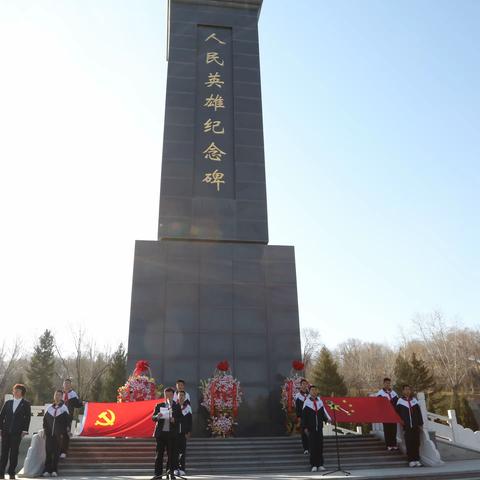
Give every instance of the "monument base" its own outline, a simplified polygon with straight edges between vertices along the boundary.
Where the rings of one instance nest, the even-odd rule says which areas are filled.
[[[244,395],[239,411],[237,435],[264,435],[285,433],[284,418],[280,403],[280,391],[284,376],[290,372],[292,361],[301,357],[294,248],[289,246],[272,246],[261,244],[160,240],[160,241],[136,241],[128,354],[128,366],[131,371],[136,361],[142,359],[149,361],[156,380],[166,385],[174,385],[176,379],[181,378],[186,381],[186,390],[190,393],[194,417],[194,432],[198,434],[207,433],[205,429],[208,412],[200,406],[200,380],[210,377],[219,361],[228,359],[233,374],[240,381]]]

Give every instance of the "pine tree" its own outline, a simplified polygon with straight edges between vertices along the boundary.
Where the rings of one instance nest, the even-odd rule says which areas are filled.
[[[127,355],[123,345],[121,343],[112,356],[111,362],[107,372],[104,384],[104,397],[105,401],[116,401],[118,387],[124,385],[127,375],[126,365],[127,361]]]
[[[347,389],[343,377],[339,374],[337,365],[330,352],[326,347],[322,347],[319,355],[312,369],[311,375],[314,383],[318,388],[320,395],[329,396],[343,396],[347,394]]]
[[[433,375],[428,368],[426,364],[422,359],[418,359],[414,353],[411,354],[410,364],[413,374],[411,381],[411,385],[415,392],[425,392],[431,389],[435,386],[435,383]]]
[[[394,388],[400,396],[401,395],[403,385],[407,384],[411,384],[413,377],[413,370],[411,365],[408,361],[403,355],[399,354],[396,358],[394,368],[394,374],[396,381]]]
[[[401,394],[403,385],[407,384],[411,386],[414,392],[424,392],[433,388],[435,384],[433,376],[424,361],[416,356],[413,352],[409,361],[403,355],[398,355],[395,362],[394,373],[396,379],[395,388],[399,394]]]
[[[54,355],[54,335],[47,329],[42,335],[34,348],[34,352],[30,360],[29,366],[27,368],[27,375],[32,394],[31,398],[35,404],[40,405],[51,401],[53,394],[53,382],[55,358]]]
[[[100,402],[104,400],[104,385],[102,375],[99,375],[94,382],[91,388],[89,397],[92,402]]]

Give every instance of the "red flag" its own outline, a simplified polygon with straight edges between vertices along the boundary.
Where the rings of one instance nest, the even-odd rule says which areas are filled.
[[[383,397],[321,397],[326,409],[333,421],[336,415],[337,422],[362,423],[403,423],[389,400]]]
[[[157,403],[165,401],[162,399],[144,401],[119,403],[103,403],[89,402],[85,404],[85,410],[80,436],[95,437],[135,437],[140,438],[153,436],[155,425],[151,418],[154,410]]]

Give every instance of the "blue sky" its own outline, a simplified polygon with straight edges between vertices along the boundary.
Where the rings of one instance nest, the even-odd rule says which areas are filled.
[[[407,328],[414,314],[438,309],[470,326],[478,326],[480,272],[480,226],[478,211],[480,200],[480,49],[480,3],[473,0],[350,1],[340,0],[265,0],[260,19],[261,60],[270,237],[270,244],[296,245],[301,326],[319,328],[328,347],[351,337],[391,343],[398,341],[400,325]],[[0,1],[0,160],[0,212],[3,220],[0,246],[1,321],[12,321],[8,336],[23,336],[28,347],[45,327],[52,327],[68,349],[70,329],[82,324],[99,345],[112,345],[127,339],[134,239],[156,239],[166,73],[165,48],[165,4],[161,1],[4,1]]]

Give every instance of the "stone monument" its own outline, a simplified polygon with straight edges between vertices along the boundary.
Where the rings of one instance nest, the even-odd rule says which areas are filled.
[[[198,387],[200,380],[210,377],[218,361],[228,360],[244,391],[244,399],[239,411],[238,435],[261,435],[283,433],[284,425],[280,403],[280,388],[284,375],[289,373],[292,361],[301,356],[294,247],[268,245],[268,233],[258,35],[258,19],[262,0],[170,0],[168,24],[168,70],[158,236],[157,241],[136,241],[128,350],[129,369],[140,359],[148,360],[158,381],[170,386],[178,378],[185,378],[195,412],[201,411]],[[197,432],[203,431],[202,415],[195,415]]]

